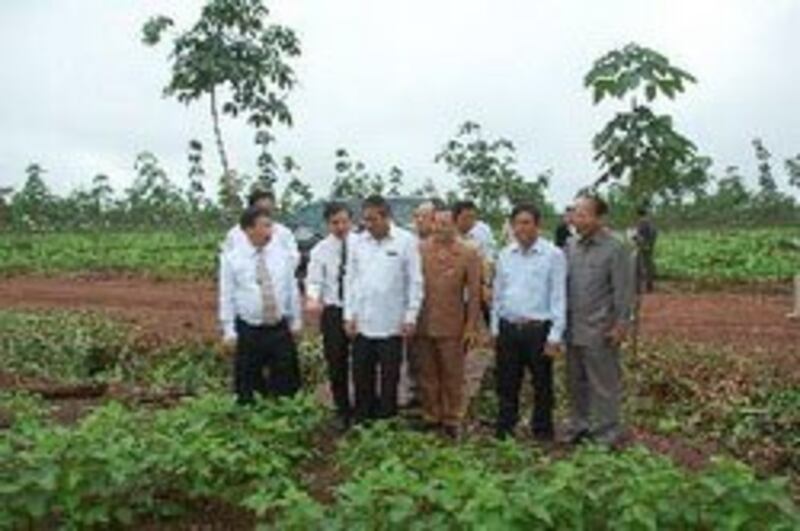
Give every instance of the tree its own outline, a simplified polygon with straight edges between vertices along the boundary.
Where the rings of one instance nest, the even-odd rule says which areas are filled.
[[[404,173],[400,168],[396,166],[392,166],[389,170],[388,190],[387,195],[392,196],[398,196],[402,195],[402,191],[404,182]]]
[[[755,156],[758,162],[758,177],[760,190],[763,195],[773,195],[777,193],[777,184],[773,176],[770,162],[771,158],[771,154],[765,146],[760,138],[756,138],[751,142],[755,151]]]
[[[37,163],[31,163],[25,168],[26,180],[22,188],[13,196],[11,205],[12,217],[20,222],[26,229],[40,229],[49,227],[55,215],[54,209],[56,202],[56,198],[51,192],[43,180],[43,176],[47,171]]]
[[[301,53],[299,41],[293,30],[285,26],[267,23],[269,11],[261,0],[209,0],[203,8],[199,20],[190,28],[175,35],[169,57],[172,73],[164,93],[186,104],[208,97],[218,153],[223,170],[220,188],[226,190],[220,197],[232,200],[240,194],[235,185],[240,184],[232,170],[220,127],[220,112],[233,118],[244,115],[248,124],[256,129],[256,140],[263,138],[263,133],[277,123],[292,125],[292,117],[285,99],[297,81],[290,61]],[[143,43],[151,46],[158,45],[165,31],[174,25],[173,19],[160,15],[151,18],[143,26]],[[232,210],[241,206],[236,203],[222,205]]]
[[[374,194],[383,195],[386,190],[386,184],[381,174],[369,172],[363,162],[352,158],[347,150],[343,148],[338,148],[335,153],[336,159],[334,168],[336,174],[329,194],[330,198],[342,198],[361,199]],[[395,172],[396,183],[401,183],[402,171],[398,168],[394,168]]]
[[[138,154],[133,166],[137,174],[131,187],[125,191],[131,221],[152,226],[173,222],[180,220],[184,205],[180,193],[168,177],[157,158],[152,152],[145,151]]]
[[[279,202],[279,209],[281,213],[288,214],[292,213],[297,209],[307,205],[313,201],[314,195],[310,185],[303,181],[299,175],[300,168],[293,158],[288,156],[283,159],[283,169],[286,173],[288,177],[288,181],[281,194]]]
[[[434,159],[438,163],[443,163],[449,172],[455,173],[458,177],[460,190],[463,195],[474,200],[482,212],[482,216],[495,226],[499,226],[513,203],[523,200],[536,203],[541,208],[549,211],[553,209],[546,200],[545,194],[549,185],[550,173],[540,174],[536,179],[530,180],[523,176],[517,167],[516,152],[513,143],[506,138],[488,139],[483,137],[480,125],[467,120],[460,128],[455,138],[451,139]]]
[[[593,187],[612,181],[622,181],[635,203],[650,202],[654,196],[664,192],[674,194],[683,188],[681,180],[687,173],[680,171],[693,164],[693,159],[697,156],[695,144],[674,129],[672,118],[668,115],[659,115],[642,102],[654,102],[660,94],[672,99],[678,94],[684,92],[687,83],[695,83],[696,79],[689,73],[671,64],[665,56],[653,50],[632,43],[619,50],[613,50],[596,61],[584,80],[585,86],[592,90],[595,106],[608,97],[628,101],[628,109],[617,113],[593,139],[595,159],[600,165],[601,174]]]
[[[189,167],[188,172],[188,178],[189,182],[186,195],[188,202],[194,211],[200,210],[203,203],[205,195],[205,187],[203,183],[206,173],[203,164],[203,144],[199,141],[194,139],[189,142],[187,158]]]
[[[787,159],[785,163],[786,170],[789,176],[789,184],[794,187],[800,189],[800,153],[793,158]]]

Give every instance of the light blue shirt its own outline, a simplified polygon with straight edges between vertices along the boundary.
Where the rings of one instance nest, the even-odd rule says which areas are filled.
[[[493,302],[491,327],[494,337],[499,333],[499,323],[501,319],[513,322],[524,320],[535,320],[548,321],[552,323],[547,342],[560,343],[566,326],[566,260],[563,252],[550,242],[538,237],[533,246],[525,251],[516,241],[501,251],[497,262],[493,293]]]

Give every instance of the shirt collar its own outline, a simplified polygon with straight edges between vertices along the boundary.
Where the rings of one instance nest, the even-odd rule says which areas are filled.
[[[542,242],[541,237],[537,237],[536,241],[533,244],[528,250],[527,252],[524,252],[522,247],[520,243],[515,239],[511,244],[512,253],[513,252],[524,255],[531,254],[537,254],[542,252]]]

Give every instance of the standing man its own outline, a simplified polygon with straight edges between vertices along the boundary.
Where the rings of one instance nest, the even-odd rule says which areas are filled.
[[[620,415],[621,389],[620,347],[626,336],[630,325],[632,291],[629,256],[622,244],[603,226],[608,210],[606,203],[598,197],[582,197],[577,201],[573,219],[578,235],[570,241],[567,252],[568,264],[568,293],[567,380],[571,403],[571,415],[568,439],[573,443],[589,437],[597,442],[612,446],[618,442],[622,434]]]
[[[474,202],[470,200],[456,202],[453,208],[453,213],[458,230],[462,238],[478,248],[482,261],[482,313],[487,326],[490,319],[490,310],[492,295],[491,287],[494,275],[494,267],[496,243],[490,227],[482,221],[478,221],[478,210]]]
[[[295,268],[299,264],[300,254],[298,245],[296,239],[291,231],[284,225],[273,219],[272,222],[272,240],[279,245],[285,247],[293,258]],[[248,207],[256,207],[267,212],[271,219],[275,216],[275,199],[274,192],[256,189],[249,194],[248,199]],[[222,245],[223,252],[228,251],[237,246],[241,245],[246,248],[248,244],[248,239],[241,227],[237,224],[228,231]]]
[[[292,258],[287,249],[273,239],[271,218],[267,212],[254,206],[247,209],[241,216],[240,226],[247,240],[222,254],[219,282],[219,315],[223,331],[226,350],[235,350],[234,367],[234,385],[238,402],[244,404],[253,403],[254,393],[275,396],[287,396],[296,393],[300,387],[300,375],[294,335],[300,333],[302,322],[299,294],[295,280]],[[264,367],[270,371],[265,380]]]
[[[466,352],[476,343],[480,306],[480,258],[477,251],[466,244],[458,237],[451,210],[441,206],[435,210],[433,235],[420,245],[424,285],[424,294],[415,343],[417,354],[421,358],[420,373],[423,408],[423,419],[428,427],[441,427],[449,437],[458,438],[465,408],[464,377]]]
[[[408,391],[409,399],[406,405],[409,408],[416,408],[420,406],[421,402],[420,377],[420,359],[415,337],[415,339],[406,343],[405,347],[406,371],[408,382]],[[419,245],[420,245],[430,237],[434,229],[434,219],[435,205],[433,201],[425,201],[418,206],[413,212],[414,234]]]
[[[562,348],[562,338],[566,323],[566,262],[562,251],[539,236],[540,212],[533,204],[520,204],[515,206],[510,217],[515,240],[500,253],[494,285],[494,300],[492,316],[492,331],[497,351],[497,392],[499,400],[499,411],[496,428],[497,438],[505,438],[513,434],[518,420],[519,393],[526,367],[531,371],[534,390],[534,408],[530,426],[533,436],[539,441],[552,441],[554,432],[552,414],[554,406],[552,360]]]
[[[493,262],[496,249],[496,243],[490,227],[485,222],[478,220],[478,209],[474,202],[470,200],[457,201],[453,208],[453,213],[458,230],[461,235],[464,239],[474,241],[477,245],[484,259]]]
[[[336,410],[337,430],[344,431],[350,426],[352,414],[350,398],[350,342],[344,327],[343,311],[346,268],[349,251],[353,249],[356,236],[351,233],[352,222],[349,208],[343,203],[328,203],[324,211],[324,218],[328,227],[328,236],[316,244],[311,251],[307,279],[307,310],[313,314],[321,314],[320,324],[323,338],[323,348],[328,370],[330,386]]]
[[[569,239],[573,236],[573,227],[572,218],[574,207],[570,205],[566,208],[561,220],[555,229],[554,238],[554,242],[557,247],[561,249],[565,249]]]
[[[646,208],[642,207],[637,211],[638,219],[635,230],[634,239],[637,249],[637,258],[636,262],[637,268],[636,274],[637,282],[637,293],[651,293],[654,288],[654,281],[656,273],[654,254],[657,237],[657,231],[651,219],[650,219]]]
[[[344,315],[348,334],[354,338],[353,357],[355,388],[355,420],[360,422],[371,419],[394,417],[397,413],[397,397],[404,339],[408,341],[414,334],[422,297],[423,289],[418,244],[412,235],[391,222],[390,206],[382,196],[370,196],[362,203],[363,219],[366,230],[358,239],[350,255],[346,274]],[[378,374],[380,378],[380,392],[376,391]]]

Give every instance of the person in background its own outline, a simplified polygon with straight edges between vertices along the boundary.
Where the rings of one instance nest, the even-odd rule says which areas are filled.
[[[427,428],[442,428],[447,436],[458,439],[465,408],[464,386],[466,353],[477,341],[481,291],[480,287],[480,257],[475,249],[467,245],[458,237],[451,210],[441,204],[435,211],[433,233],[420,247],[424,285],[424,294],[415,341],[415,349],[421,361],[420,370],[424,422]]]
[[[398,387],[404,340],[408,341],[414,336],[423,290],[418,244],[412,234],[391,222],[391,211],[388,202],[382,196],[371,196],[364,200],[362,209],[365,232],[358,237],[349,256],[345,280],[345,299],[344,316],[348,335],[353,339],[353,367],[355,386],[355,421],[360,422],[377,418],[390,418],[397,414]],[[379,395],[376,389],[376,378],[380,375]]]
[[[416,344],[416,337],[405,344],[406,373],[408,380],[408,401],[405,407],[412,408],[418,408],[421,404],[421,396],[419,376],[420,368],[420,361]],[[417,241],[420,245],[430,237],[434,229],[434,218],[435,206],[434,201],[424,201],[413,211],[414,235]]]
[[[587,438],[609,446],[616,446],[622,435],[620,412],[622,388],[621,359],[620,348],[627,335],[630,325],[633,288],[630,273],[631,263],[629,255],[622,243],[615,239],[605,225],[608,208],[605,202],[596,196],[580,197],[576,203],[573,219],[578,235],[569,242],[567,250],[568,272],[568,319],[566,364],[568,389],[571,401],[570,421],[566,439],[573,444]]]
[[[344,203],[333,202],[325,205],[324,216],[328,229],[328,235],[311,249],[306,281],[307,291],[306,309],[312,315],[321,315],[320,324],[323,340],[323,348],[327,366],[330,386],[336,411],[336,427],[340,432],[345,430],[351,425],[352,413],[350,394],[350,341],[345,331],[343,313],[346,269],[349,251],[353,249],[357,237],[352,231],[351,211]]]
[[[458,230],[461,236],[468,241],[474,241],[477,245],[484,259],[493,262],[496,250],[496,243],[490,227],[485,222],[478,220],[478,209],[474,202],[470,200],[463,200],[455,203],[453,207],[453,213]]]
[[[219,280],[219,317],[223,332],[225,351],[235,351],[234,366],[234,386],[238,403],[248,404],[253,402],[255,393],[272,396],[288,396],[297,392],[301,384],[295,337],[301,331],[302,317],[299,293],[295,282],[291,256],[285,246],[278,244],[273,238],[270,214],[256,206],[251,206],[241,215],[240,226],[247,240],[222,253]],[[268,377],[263,376],[265,366],[268,370]]]
[[[553,388],[553,359],[562,348],[563,334],[566,324],[566,262],[562,251],[539,235],[540,212],[534,205],[522,203],[514,207],[510,219],[516,240],[500,252],[494,283],[491,330],[495,341],[497,356],[497,392],[499,404],[496,432],[498,439],[513,435],[518,420],[519,394],[526,368],[531,371],[534,390],[534,408],[530,426],[533,436],[539,441],[551,441],[554,435],[553,420],[554,397]]]
[[[492,295],[491,285],[494,274],[494,265],[496,246],[495,240],[490,227],[485,222],[478,220],[478,211],[474,202],[469,200],[457,201],[453,207],[453,215],[460,235],[467,243],[476,247],[480,254],[482,261],[482,315],[487,326],[490,319],[490,310]]]
[[[565,248],[570,237],[572,237],[574,233],[574,229],[572,221],[572,217],[574,210],[574,206],[568,206],[555,230],[554,237],[554,242],[557,247],[561,249]]]
[[[299,248],[295,237],[291,231],[284,225],[274,220],[275,210],[275,196],[271,191],[259,190],[258,189],[251,192],[248,198],[248,207],[256,207],[266,211],[272,220],[272,240],[276,243],[286,248],[292,257],[295,267],[299,264],[300,258]],[[241,228],[238,224],[229,230],[222,244],[222,251],[226,252],[240,245],[246,248],[248,244],[248,238]]]
[[[637,290],[638,293],[651,293],[654,288],[654,282],[656,274],[656,270],[654,256],[657,237],[657,231],[652,221],[648,215],[647,209],[643,207],[637,211],[638,219],[633,238],[637,248],[636,266]]]

